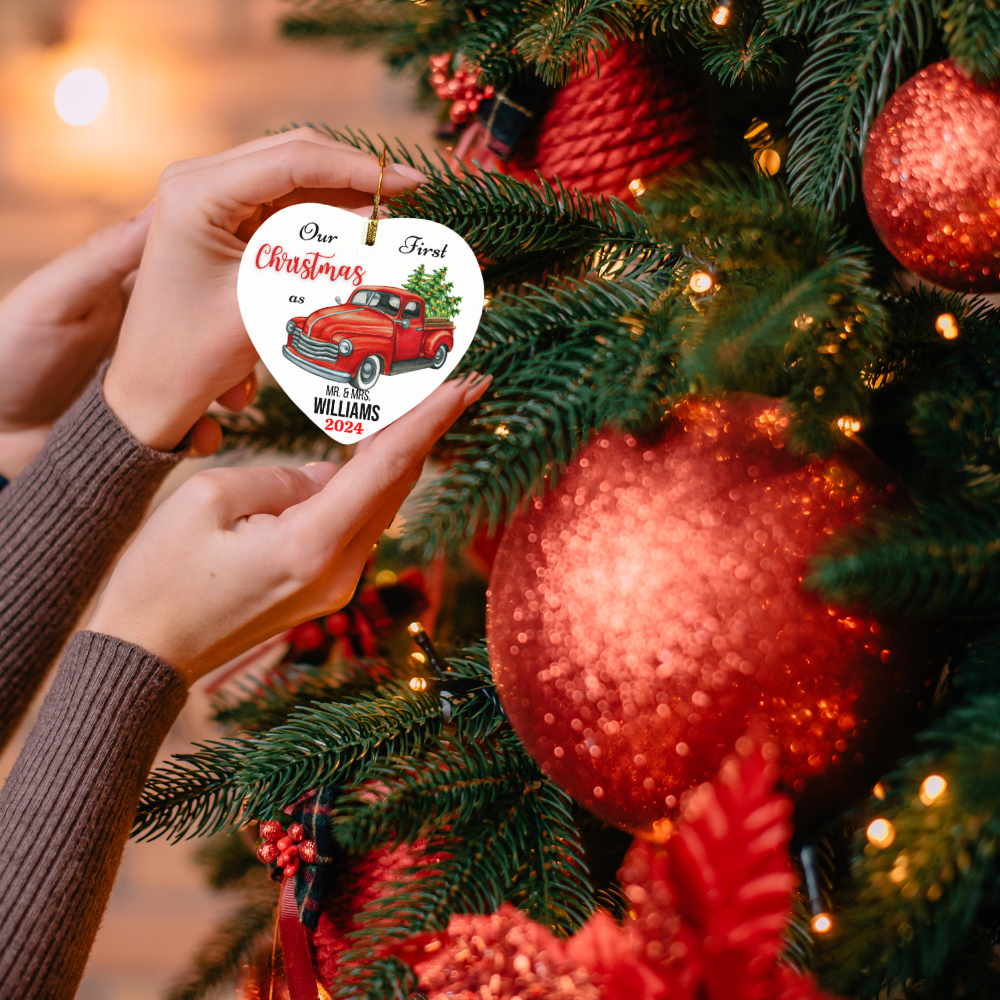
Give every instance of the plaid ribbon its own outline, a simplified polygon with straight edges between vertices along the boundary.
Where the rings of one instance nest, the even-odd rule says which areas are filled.
[[[308,929],[313,930],[317,925],[323,900],[333,885],[338,873],[342,854],[332,835],[332,817],[334,805],[341,790],[340,786],[326,786],[297,802],[291,811],[292,820],[302,824],[305,829],[305,839],[314,841],[317,849],[316,863],[300,863],[295,877],[295,898],[301,923]],[[270,877],[276,881],[282,881],[283,871],[273,862],[270,866]]]

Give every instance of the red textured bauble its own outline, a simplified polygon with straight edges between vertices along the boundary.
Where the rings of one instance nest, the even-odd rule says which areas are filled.
[[[558,177],[564,185],[589,194],[607,194],[631,200],[630,182],[663,173],[707,152],[711,132],[704,108],[704,96],[692,74],[675,71],[661,60],[654,60],[636,43],[620,43],[609,56],[591,57],[584,70],[555,94],[534,131],[519,143],[515,157],[505,170],[517,178],[535,181],[539,172],[546,180]]]
[[[928,280],[958,291],[985,293],[1000,291],[1000,87],[996,84],[982,84],[969,80],[951,60],[930,65],[904,84],[886,103],[869,136],[863,159],[862,186],[868,212],[882,242],[907,269]]]
[[[655,444],[603,433],[586,448],[555,488],[512,522],[503,539],[490,580],[487,630],[494,679],[505,711],[526,748],[553,780],[598,816],[631,830],[657,836],[687,790],[711,777],[757,719],[766,729],[784,786],[796,799],[800,822],[808,826],[861,791],[902,748],[919,707],[929,699],[930,651],[906,649],[903,638],[867,615],[841,613],[801,587],[807,559],[830,536],[861,521],[875,506],[904,502],[880,464],[857,443],[826,459],[803,460],[786,449],[787,419],[777,401],[758,396],[737,395],[714,401],[689,400],[677,408],[671,425]]]

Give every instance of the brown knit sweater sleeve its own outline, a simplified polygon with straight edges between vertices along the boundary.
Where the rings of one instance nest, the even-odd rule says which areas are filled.
[[[110,893],[144,782],[158,748],[187,698],[186,685],[173,667],[135,645],[90,631],[73,636],[30,736],[0,794],[0,946],[0,1000],[69,1000],[74,996]]]
[[[0,492],[0,748],[8,742],[49,667],[121,546],[139,524],[150,499],[169,470],[181,459],[181,454],[156,452],[136,441],[103,401],[103,369],[67,413],[58,421],[40,455],[9,485]]]

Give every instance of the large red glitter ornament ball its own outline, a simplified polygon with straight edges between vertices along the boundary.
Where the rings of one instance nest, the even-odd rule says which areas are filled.
[[[958,291],[987,293],[1000,290],[1000,86],[977,83],[969,79],[949,60],[926,67],[895,92],[879,115],[868,138],[863,160],[862,183],[866,207],[880,239],[904,266],[925,279]]]
[[[526,748],[555,782],[600,817],[636,832],[657,835],[687,790],[711,778],[755,722],[769,733],[768,753],[780,761],[782,784],[795,797],[799,822],[809,825],[857,796],[904,747],[921,705],[929,699],[930,652],[914,653],[870,615],[841,613],[801,587],[808,556],[833,534],[860,521],[878,505],[898,506],[902,499],[881,466],[859,445],[847,443],[841,454],[805,461],[785,448],[787,421],[777,400],[737,394],[718,401],[687,401],[677,409],[674,423],[654,445],[605,432],[589,445],[555,488],[512,522],[504,536],[490,579],[487,629],[494,679],[505,711]]]

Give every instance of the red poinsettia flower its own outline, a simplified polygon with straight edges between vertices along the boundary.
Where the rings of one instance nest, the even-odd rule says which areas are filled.
[[[572,937],[564,942],[508,904],[489,916],[453,916],[446,931],[412,939],[392,951],[413,968],[429,1000],[481,1000],[485,989],[494,1000],[783,1000],[824,1000],[811,979],[779,963],[783,932],[789,919],[788,899],[797,882],[787,853],[792,803],[775,793],[776,771],[756,748],[745,758],[728,759],[714,783],[703,785],[691,796],[678,827],[663,845],[637,839],[626,858],[619,876],[632,907],[622,925],[600,910]]]

